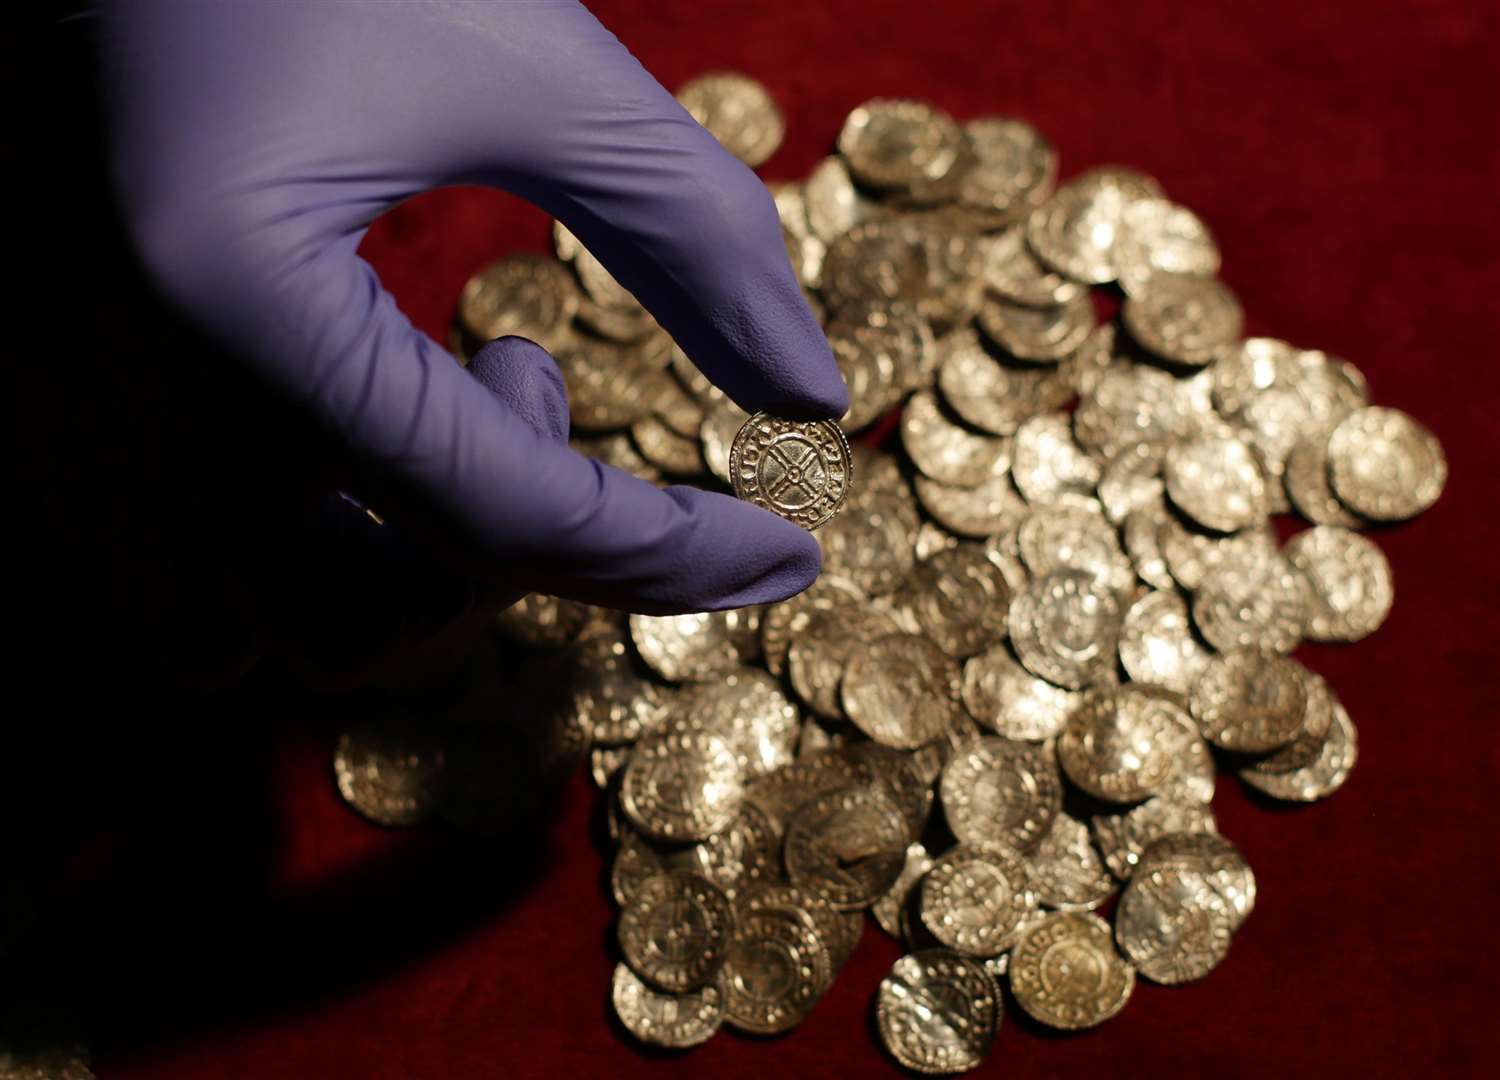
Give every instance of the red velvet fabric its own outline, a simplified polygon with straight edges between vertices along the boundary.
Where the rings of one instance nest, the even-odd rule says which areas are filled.
[[[1222,830],[1242,847],[1258,876],[1261,900],[1219,971],[1181,990],[1141,984],[1123,1015],[1090,1034],[1056,1037],[1007,1016],[984,1075],[1467,1076],[1494,1064],[1496,928],[1497,634],[1496,334],[1499,47],[1491,5],[1455,0],[1396,6],[1354,2],[1231,4],[1138,0],[1132,3],[924,4],[599,1],[596,12],[669,88],[709,68],[738,68],[766,82],[788,115],[787,142],[762,171],[767,178],[801,177],[828,149],[844,113],[867,96],[925,96],[962,118],[993,112],[1025,116],[1056,142],[1065,176],[1100,162],[1138,165],[1212,224],[1225,255],[1223,276],[1245,302],[1249,330],[1349,357],[1367,373],[1377,402],[1407,409],[1439,433],[1453,467],[1444,499],[1421,520],[1374,534],[1394,567],[1398,600],[1386,627],[1357,647],[1305,647],[1299,655],[1331,680],[1360,728],[1361,760],[1344,792],[1312,808],[1266,809],[1226,777],[1214,804]],[[770,1041],[723,1035],[688,1056],[643,1052],[609,1020],[612,908],[602,887],[595,794],[579,775],[533,853],[373,829],[344,809],[328,779],[331,736],[289,718],[275,742],[270,801],[243,810],[267,824],[268,877],[246,876],[275,905],[219,930],[275,942],[262,966],[232,948],[179,990],[185,1001],[264,979],[250,1010],[213,1010],[163,1036],[100,1046],[96,1071],[107,1080],[287,1080],[669,1075],[837,1077],[895,1073],[870,1033],[869,1001],[898,947],[872,926],[832,991],[795,1034]],[[457,189],[413,200],[373,227],[363,249],[419,327],[441,337],[463,280],[486,261],[510,250],[546,250],[549,224],[540,213],[498,193]]]

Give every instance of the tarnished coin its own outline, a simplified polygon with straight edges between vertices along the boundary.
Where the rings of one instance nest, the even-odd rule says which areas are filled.
[[[822,266],[822,292],[832,312],[878,304],[900,303],[919,304],[930,298],[932,276],[928,250],[918,232],[902,219],[886,216],[866,220],[830,242]],[[862,407],[857,390],[847,371],[845,377],[850,386],[852,410]],[[830,338],[847,339],[848,334],[830,334]],[[841,360],[835,341],[831,341],[837,360]],[[847,420],[845,426],[860,426]]]
[[[1133,170],[1120,167],[1105,167],[1092,170],[1070,180],[1031,213],[1026,224],[1027,243],[1043,262],[1073,279],[1094,284],[1106,283],[1116,278],[1116,245],[1123,230],[1125,211],[1133,201],[1161,196],[1161,190],[1154,180]]]
[[[1089,686],[1113,671],[1120,619],[1115,599],[1086,572],[1072,570],[1056,572],[1033,582],[1013,599],[1009,614],[1010,638],[1020,661],[1030,672],[1068,689],[1079,689]]]
[[[533,255],[515,254],[498,260],[483,269],[466,283],[459,300],[459,317],[465,329],[478,343],[509,335],[523,336],[551,350],[560,344],[568,323],[578,307],[578,290],[566,268],[558,262]]]
[[[1097,502],[1074,495],[1065,495],[1066,500],[1034,507],[1017,529],[1016,540],[1020,557],[1033,576],[1042,577],[1058,571],[1074,570],[1086,572],[1103,588],[1117,596],[1126,596],[1135,585],[1135,574],[1119,543],[1118,535],[1102,513]]]
[[[1009,463],[1009,444],[1006,439],[971,431],[946,416],[931,391],[919,391],[908,400],[902,411],[900,428],[903,447],[919,470],[938,482],[963,487],[971,487],[979,484],[996,472],[1005,472]]]
[[[912,897],[914,889],[933,865],[933,859],[921,841],[913,841],[907,848],[904,866],[901,873],[893,884],[871,907],[871,912],[881,929],[898,940],[903,937],[900,925],[900,916]]]
[[[1037,908],[1037,898],[1026,861],[1014,850],[997,845],[979,846],[961,844],[939,857],[921,884],[920,915],[924,926],[940,943],[965,955],[978,957],[995,956],[1012,946],[1021,927]]]
[[[1191,718],[1170,694],[1136,684],[1127,684],[1117,688],[1093,690],[1071,716],[1057,743],[1058,758],[1069,779],[1087,793],[1106,801],[1125,803],[1141,800],[1165,787],[1174,776],[1177,755],[1194,743]]]
[[[1183,274],[1156,273],[1150,276],[1148,282],[1128,298],[1122,310],[1122,319],[1132,338],[1152,353],[1170,362],[1187,366],[1203,366],[1214,360],[1216,350],[1238,338],[1243,326],[1243,310],[1234,294],[1217,279]]]
[[[801,722],[795,706],[784,695],[779,682],[764,672],[750,667],[726,672],[719,680],[690,686],[677,695],[667,708],[662,725],[664,731],[705,731],[721,735],[733,750],[745,777],[757,776],[793,761]]]
[[[829,955],[832,970],[835,974],[856,948],[862,933],[864,919],[861,912],[844,912],[836,910],[817,894],[785,880],[767,879],[746,888],[736,902],[736,911],[742,920],[748,913],[770,909],[777,909],[794,913],[810,922]]]
[[[1189,527],[1173,514],[1165,513],[1158,520],[1157,544],[1174,580],[1186,590],[1193,591],[1199,589],[1210,572],[1223,568],[1261,565],[1275,558],[1277,549],[1276,533],[1269,522],[1226,536],[1206,533]]]
[[[1057,362],[1082,345],[1096,325],[1090,295],[1083,293],[1064,303],[1045,307],[1024,306],[995,296],[986,297],[980,305],[977,321],[980,328],[990,340],[1016,358],[1034,362]]]
[[[1165,273],[1212,277],[1218,272],[1220,264],[1219,249],[1208,227],[1191,211],[1166,199],[1140,199],[1126,207],[1122,216],[1122,228],[1115,245],[1114,258],[1121,288],[1130,296],[1147,289],[1155,275]]]
[[[725,993],[725,1022],[736,1029],[755,1034],[773,1034],[789,1030],[804,1019],[833,980],[832,963],[827,948],[819,938],[809,918],[784,908],[766,908],[745,913],[733,934],[720,983]]]
[[[764,810],[778,835],[783,834],[793,814],[802,804],[815,797],[853,786],[880,784],[880,777],[869,763],[836,750],[826,750],[798,760],[753,780],[746,788],[746,799]]]
[[[645,1044],[674,1048],[684,1048],[699,1045],[716,1033],[723,1021],[724,1003],[722,989],[715,983],[709,983],[694,991],[681,994],[664,993],[651,988],[623,962],[616,966],[612,982],[611,999],[616,1015],[631,1034]]]
[[[1088,825],[1064,812],[1058,814],[1048,832],[1028,858],[1039,902],[1044,907],[1066,911],[1084,911],[1096,909],[1115,893],[1115,883],[1092,842]]]
[[[1394,601],[1390,565],[1379,547],[1363,535],[1335,526],[1319,526],[1295,536],[1285,548],[1286,561],[1306,578],[1308,613],[1305,632],[1312,640],[1351,642],[1365,638],[1383,623]]]
[[[909,189],[921,183],[935,181],[945,177],[959,160],[964,134],[947,114],[924,102],[895,99],[873,99],[855,108],[847,117],[836,142],[853,175],[874,188]]]
[[[904,865],[906,847],[912,839],[906,818],[891,797],[875,785],[846,788],[810,799],[795,812],[787,828],[784,856],[789,879],[822,897],[837,909],[845,911],[869,907],[895,882]]]
[[[1305,575],[1278,556],[1241,566],[1226,564],[1205,574],[1193,599],[1193,621],[1207,642],[1220,651],[1252,647],[1289,654],[1301,640],[1309,613],[1308,602],[1309,586]]]
[[[824,556],[824,571],[848,579],[868,596],[883,596],[895,590],[913,567],[915,561],[914,544],[919,525],[915,508],[905,495],[881,494],[861,499],[857,505],[851,505],[816,534]]]
[[[999,845],[1026,851],[1036,847],[1061,809],[1062,788],[1058,771],[1047,748],[987,736],[958,752],[943,769],[938,790],[949,827],[959,842],[976,846]]]
[[[1017,431],[1012,451],[1012,474],[1017,487],[1029,503],[1043,503],[1068,493],[1092,495],[1100,477],[1100,465],[1074,441],[1072,428],[1064,414],[1050,413],[1027,420]]]
[[[904,749],[913,749],[941,737],[952,728],[957,713],[960,675],[957,663],[928,639],[911,634],[889,635],[868,643],[862,642],[850,655],[841,682],[841,698],[845,714],[854,724],[879,744]]]
[[[1258,763],[1242,769],[1239,775],[1246,784],[1270,797],[1286,801],[1311,802],[1327,797],[1344,785],[1357,760],[1357,731],[1342,704],[1335,703],[1333,707],[1333,724],[1322,744],[1316,759],[1306,766],[1287,772],[1271,772]]]
[[[1002,571],[986,555],[985,548],[976,544],[965,544],[940,551],[916,566],[903,589],[912,596],[911,605],[924,634],[949,656],[960,659],[972,655],[1004,637],[1011,592]]]
[[[1166,488],[1161,475],[1161,464],[1168,446],[1160,443],[1138,442],[1126,445],[1116,452],[1103,467],[1097,489],[1097,495],[1110,521],[1122,526],[1130,514],[1138,510],[1158,508]]]
[[[646,835],[663,840],[683,841],[701,839],[729,827],[737,816],[744,793],[740,763],[726,739],[709,731],[664,733],[636,743],[621,783],[620,803],[628,818]]]
[[[1011,954],[1009,981],[1018,1006],[1041,1023],[1061,1030],[1079,1030],[1094,1027],[1118,1014],[1129,1000],[1135,984],[1135,971],[1118,955],[1109,926],[1095,915],[1079,912],[1055,912],[1027,930]]]
[[[1413,517],[1434,505],[1445,486],[1448,468],[1443,449],[1434,434],[1403,411],[1370,406],[1356,410],[1340,422],[1329,437],[1327,456],[1332,488],[1340,500],[1356,512],[1371,520],[1388,521]]]
[[[1147,847],[1155,840],[1170,833],[1217,832],[1217,823],[1211,808],[1206,804],[1190,798],[1179,798],[1172,795],[1157,795],[1125,811],[1095,815],[1090,825],[1109,871],[1122,882],[1130,878]]]
[[[555,648],[571,644],[581,635],[590,622],[596,609],[584,604],[531,592],[498,614],[495,624],[504,635],[523,644]]]
[[[748,416],[739,407],[726,399],[707,406],[700,426],[699,437],[704,461],[710,473],[725,484],[732,484],[731,477],[730,452],[735,439]]]
[[[1190,436],[1202,427],[1208,410],[1208,402],[1201,400],[1193,380],[1180,379],[1163,370],[1143,364],[1116,363],[1098,374],[1081,394],[1079,404],[1072,417],[1072,432],[1079,445],[1100,459],[1107,459],[1138,442],[1163,443]]]
[[[845,162],[840,157],[827,157],[813,169],[804,184],[803,195],[809,225],[814,235],[827,245],[857,225],[880,212],[878,205],[861,193],[854,185]]]
[[[1334,725],[1335,710],[1341,707],[1337,697],[1325,679],[1305,668],[1298,668],[1305,685],[1307,703],[1300,731],[1291,742],[1255,762],[1254,769],[1266,773],[1287,773],[1306,768],[1316,762]]]
[[[694,477],[705,471],[705,465],[698,436],[688,437],[677,433],[659,416],[651,415],[636,421],[631,427],[631,436],[642,456],[666,474],[676,477]],[[663,381],[668,385],[676,385],[667,380]]]
[[[1025,511],[1026,505],[1012,483],[1009,472],[997,471],[979,485],[969,488],[943,484],[923,475],[914,476],[913,487],[921,507],[946,529],[957,535],[974,539],[984,538],[1002,530]]]
[[[1073,397],[1072,387],[1058,368],[1004,362],[987,352],[973,328],[964,327],[946,334],[939,344],[938,385],[944,401],[965,421],[994,435],[1010,435],[1031,416],[1061,408]]]
[[[1019,227],[1014,227],[992,238],[983,249],[983,283],[993,293],[1013,303],[1042,308],[1066,304],[1086,294],[1086,287],[1054,272],[1040,263],[1025,244],[1024,231]]]
[[[1191,710],[1205,738],[1226,750],[1263,754],[1292,742],[1302,728],[1307,706],[1306,684],[1295,661],[1275,653],[1252,649],[1242,649],[1212,657],[1189,694]]]
[[[735,925],[733,909],[727,896],[707,879],[692,873],[670,873],[657,875],[641,883],[621,913],[617,935],[623,956],[633,971],[653,987],[673,993],[686,993],[712,981],[722,967]]]
[[[643,677],[628,650],[622,633],[613,627],[587,639],[564,670],[567,676],[563,690],[567,703],[593,743],[612,745],[632,742],[660,725],[668,694]]]
[[[432,814],[441,795],[445,770],[445,754],[441,736],[430,726],[405,715],[393,714],[374,717],[341,734],[332,759],[338,790],[348,805],[371,822],[390,827],[409,827],[420,823]]]
[[[801,634],[816,613],[864,603],[865,598],[858,588],[849,581],[825,571],[803,592],[766,608],[761,618],[760,635],[762,651],[767,667],[773,675],[780,676],[785,670],[787,653],[794,638]]]
[[[778,418],[762,412],[749,417],[735,437],[730,452],[730,477],[736,496],[811,530],[829,520],[842,506],[852,482],[852,462],[848,441],[837,425],[829,421],[801,422]]]
[[[758,651],[759,611],[753,607],[726,611],[694,613],[668,616],[651,616],[635,613],[629,616],[630,637],[642,658],[662,678],[675,682],[694,682],[711,678],[753,659]]]
[[[1167,493],[1177,507],[1198,525],[1221,532],[1233,532],[1261,522],[1268,513],[1267,488],[1259,461],[1246,443],[1237,438],[1204,435],[1169,446],[1163,460],[1162,472]]]
[[[961,699],[970,716],[985,728],[1008,739],[1023,741],[1040,741],[1054,736],[1062,730],[1068,716],[1081,700],[1080,693],[1061,688],[1030,673],[1015,658],[1008,643],[1002,642],[967,660],[965,664],[961,688]]]
[[[1219,894],[1208,887],[1197,873],[1168,863],[1154,866],[1140,865],[1123,891],[1116,913],[1116,937],[1121,951],[1145,977],[1164,985],[1176,985],[1201,979],[1218,966],[1227,953],[1237,920],[1233,911]]]
[[[986,1059],[1001,1019],[1002,1006],[997,987],[985,968],[977,961],[945,949],[927,949],[901,957],[881,983],[876,997],[876,1026],[889,1053],[904,1067],[923,1074],[952,1074],[974,1069]]]
[[[735,72],[712,72],[697,77],[682,86],[676,94],[677,101],[732,154],[751,167],[759,166],[773,154],[784,138],[785,124],[781,111],[764,86],[755,80]]]
[[[1141,854],[1136,873],[1148,873],[1155,869],[1169,867],[1182,872],[1197,875],[1205,887],[1218,895],[1229,908],[1236,930],[1254,909],[1257,892],[1254,874],[1238,848],[1226,838],[1209,829],[1190,832],[1169,832],[1152,841]]]
[[[1288,498],[1298,513],[1314,524],[1340,526],[1352,529],[1360,528],[1366,522],[1350,510],[1334,495],[1328,473],[1327,449],[1330,432],[1327,428],[1300,437],[1286,457],[1282,478]]]
[[[871,607],[841,608],[815,614],[791,645],[787,658],[788,676],[794,692],[805,705],[819,715],[830,720],[844,720],[839,691],[846,667],[852,655],[866,643],[902,631],[890,615]]]
[[[958,197],[961,204],[985,213],[1000,221],[1018,220],[1050,194],[1057,174],[1057,154],[1050,142],[1030,125],[1018,119],[997,116],[977,118],[966,123],[963,130],[974,152],[975,161],[959,180]]]
[[[1155,684],[1186,695],[1207,662],[1210,653],[1193,635],[1185,602],[1176,591],[1159,590],[1146,593],[1127,610],[1122,624],[1119,647],[1121,661],[1130,678],[1138,682]]]

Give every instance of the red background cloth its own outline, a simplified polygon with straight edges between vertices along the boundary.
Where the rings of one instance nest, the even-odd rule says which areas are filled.
[[[1249,331],[1346,356],[1367,373],[1376,402],[1406,409],[1438,432],[1453,466],[1444,499],[1419,521],[1375,534],[1394,567],[1397,601],[1389,623],[1364,644],[1299,653],[1335,685],[1360,729],[1361,761],[1342,794],[1307,809],[1267,810],[1226,777],[1214,804],[1222,830],[1242,847],[1258,876],[1261,900],[1222,967],[1200,984],[1172,990],[1141,983],[1121,1017],[1076,1038],[1044,1034],[1008,1015],[983,1075],[1325,1075],[1474,1074],[1493,1053],[1497,868],[1497,624],[1496,345],[1499,50],[1491,6],[1452,0],[1398,8],[1344,0],[1280,4],[1096,3],[973,4],[771,3],[659,0],[593,5],[600,17],[668,88],[711,68],[737,68],[765,82],[787,113],[787,142],[761,172],[767,178],[801,178],[828,149],[847,110],[869,96],[928,97],[961,119],[994,112],[1027,117],[1056,143],[1065,176],[1108,161],[1140,166],[1212,225],[1225,255],[1223,276],[1245,302]],[[834,988],[797,1032],[771,1041],[723,1035],[688,1056],[647,1053],[628,1042],[608,1018],[612,908],[602,887],[594,793],[581,775],[526,857],[429,834],[389,834],[364,824],[341,805],[327,775],[332,738],[289,721],[271,754],[272,798],[244,812],[269,817],[271,875],[245,883],[277,901],[280,923],[218,927],[229,937],[255,929],[282,944],[252,976],[240,954],[205,962],[203,982],[179,987],[184,999],[217,1000],[229,986],[267,979],[247,1009],[212,1010],[166,1036],[97,1046],[99,1076],[156,1080],[699,1075],[828,1077],[895,1072],[872,1038],[868,1003],[899,948],[872,926]],[[463,281],[505,251],[548,249],[548,221],[538,212],[498,193],[445,191],[412,201],[374,226],[363,249],[415,322],[441,339]]]

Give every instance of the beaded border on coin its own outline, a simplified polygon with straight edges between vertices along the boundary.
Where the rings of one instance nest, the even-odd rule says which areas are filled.
[[[730,448],[730,479],[735,495],[811,531],[826,523],[843,507],[853,480],[852,453],[847,438],[837,424],[831,421],[799,422],[758,411],[743,423]],[[779,502],[776,494],[761,476],[762,465],[783,443],[804,442],[817,456],[817,463],[827,473],[827,487],[813,494],[805,505]],[[801,458],[789,463],[778,456],[785,469],[783,479],[796,488],[803,484],[801,469],[811,456],[805,452]]]

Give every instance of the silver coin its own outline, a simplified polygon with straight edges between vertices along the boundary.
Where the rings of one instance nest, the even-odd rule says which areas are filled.
[[[760,412],[746,420],[731,445],[729,467],[730,477],[736,496],[770,511],[809,530],[819,528],[841,509],[852,482],[852,459],[847,439],[837,425],[829,421],[799,422]]]
[[[1088,825],[1066,813],[1059,813],[1035,850],[1028,857],[1039,902],[1044,907],[1067,911],[1086,911],[1095,909],[1107,901],[1115,892],[1115,883],[1092,842]]]
[[[920,917],[928,932],[944,945],[964,955],[982,957],[998,955],[1013,945],[1021,928],[1037,909],[1037,897],[1026,861],[1014,850],[999,845],[977,846],[961,844],[939,857],[920,885]]]
[[[876,993],[875,1024],[888,1051],[904,1067],[923,1074],[948,1074],[969,1071],[985,1060],[1001,1020],[1002,1005],[995,982],[979,962],[945,949],[927,949],[904,956],[895,963]]]
[[[1342,788],[1358,759],[1357,731],[1343,705],[1335,703],[1333,710],[1333,724],[1316,757],[1309,765],[1287,772],[1269,772],[1257,764],[1242,769],[1239,775],[1246,784],[1270,797],[1286,801],[1311,802],[1327,797]]]
[[[1119,687],[1092,691],[1070,718],[1058,741],[1057,752],[1062,768],[1073,783],[1096,798],[1123,803],[1139,801],[1164,788],[1174,776],[1177,753],[1192,745],[1195,738],[1189,714],[1170,694],[1134,683]]]
[[[743,795],[742,767],[728,742],[721,736],[708,732],[665,733],[636,743],[621,783],[620,805],[634,825],[649,836],[664,840],[683,841],[701,839],[727,828],[737,816]]]
[[[1191,710],[1205,738],[1224,749],[1261,754],[1291,743],[1302,728],[1306,712],[1307,698],[1306,684],[1295,661],[1275,653],[1252,649],[1241,649],[1211,658],[1189,694]]]
[[[896,880],[904,865],[906,847],[912,839],[907,820],[896,803],[877,786],[857,786],[812,798],[796,811],[787,828],[784,855],[788,875],[793,882],[813,891],[838,910],[849,911],[871,906]]]
[[[1047,750],[1033,745],[989,737],[977,740],[954,755],[942,771],[939,789],[945,817],[950,829],[960,842],[976,846],[999,845],[1025,852],[1037,846],[1061,808],[1062,788],[1056,766]]]
[[[1133,338],[1150,352],[1170,362],[1187,366],[1203,366],[1213,361],[1217,350],[1239,337],[1244,321],[1243,310],[1234,294],[1217,279],[1186,274],[1157,273],[1150,276],[1148,283],[1128,298],[1122,310],[1122,320]]]
[[[781,111],[765,87],[757,81],[736,72],[713,72],[696,77],[680,88],[676,95],[678,102],[732,154],[753,168],[761,164],[773,154],[784,138],[785,124]]]
[[[717,1032],[723,1020],[723,995],[719,985],[711,983],[684,994],[665,993],[651,988],[623,962],[616,966],[612,982],[611,999],[616,1015],[631,1034],[642,1042],[651,1045],[675,1048],[684,1048],[699,1045]]]
[[[1218,893],[1206,887],[1198,873],[1170,864],[1140,866],[1122,894],[1116,914],[1116,938],[1122,952],[1146,978],[1169,986],[1202,979],[1225,959],[1237,920],[1232,909]]]
[[[1018,1005],[1037,1021],[1060,1030],[1080,1030],[1094,1027],[1118,1014],[1129,1000],[1135,986],[1135,970],[1119,956],[1109,926],[1093,914],[1078,912],[1055,912],[1028,929],[1010,955],[1009,982]]]
[[[686,993],[713,980],[723,964],[735,923],[733,909],[725,894],[704,877],[689,873],[670,873],[653,876],[638,887],[621,914],[617,934],[622,953],[633,971],[653,987],[672,993]]]
[[[1035,581],[1013,599],[1009,615],[1010,637],[1019,659],[1029,671],[1067,689],[1081,689],[1098,681],[1113,669],[1120,617],[1114,598],[1087,573],[1071,570],[1057,572]]]
[[[1205,435],[1171,445],[1164,456],[1162,470],[1166,490],[1175,505],[1200,526],[1222,532],[1234,532],[1263,521],[1269,510],[1266,482],[1259,461],[1246,443],[1238,438]]]
[[[1308,616],[1305,630],[1312,640],[1351,642],[1365,638],[1383,623],[1393,604],[1393,583],[1389,564],[1379,547],[1362,535],[1337,526],[1318,526],[1294,537],[1285,548],[1286,561],[1303,575],[1307,583]]]
[[[1193,636],[1186,603],[1175,591],[1158,590],[1146,593],[1127,610],[1122,623],[1119,645],[1120,659],[1130,678],[1138,682],[1160,685],[1181,694],[1186,695],[1206,664],[1210,653]]]
[[[1001,642],[965,662],[960,697],[970,716],[986,729],[1012,740],[1039,741],[1053,737],[1061,731],[1069,715],[1081,700],[1080,693],[1064,689],[1033,675],[1020,664],[1007,643]]]
[[[1327,452],[1332,488],[1340,500],[1356,512],[1371,520],[1398,520],[1415,516],[1432,506],[1441,494],[1447,478],[1448,465],[1440,443],[1430,431],[1404,412],[1386,408],[1370,407],[1357,410],[1344,419],[1330,435]]]
[[[1129,880],[1147,847],[1155,840],[1170,833],[1217,832],[1217,824],[1212,809],[1206,804],[1190,798],[1178,798],[1172,795],[1157,795],[1125,811],[1094,815],[1090,822],[1092,830],[1109,871],[1122,882]]]
[[[832,964],[827,948],[819,938],[810,920],[798,917],[798,913],[780,908],[768,908],[746,913],[735,930],[729,946],[721,982],[725,995],[725,1023],[737,1029],[755,1034],[774,1034],[788,1030],[803,1020],[832,981]]]

